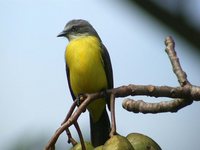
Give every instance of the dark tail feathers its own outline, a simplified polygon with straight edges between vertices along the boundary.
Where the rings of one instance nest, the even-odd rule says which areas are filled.
[[[106,108],[105,108],[100,118],[97,122],[94,123],[90,115],[90,123],[91,137],[91,141],[93,146],[96,147],[102,145],[108,140],[110,131],[110,123],[109,118],[107,113]]]

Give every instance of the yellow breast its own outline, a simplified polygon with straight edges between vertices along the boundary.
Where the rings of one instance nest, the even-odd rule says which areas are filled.
[[[67,65],[68,65],[70,72],[70,82],[72,90],[75,96],[82,93],[91,93],[100,91],[107,88],[107,82],[103,61],[101,54],[101,49],[100,42],[96,37],[92,36],[85,36],[87,37],[83,37],[76,39],[72,40],[67,46],[65,56]],[[89,111],[96,111],[96,107],[102,106],[104,107],[98,109],[103,109],[105,106],[105,100],[101,101],[96,101],[95,104],[91,104],[89,107]],[[93,106],[97,104],[99,104],[97,106]]]

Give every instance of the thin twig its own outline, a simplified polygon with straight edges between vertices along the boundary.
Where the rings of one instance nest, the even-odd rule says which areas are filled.
[[[61,124],[61,126],[69,119],[75,109],[75,108],[77,105],[77,100],[75,100],[69,110],[67,114],[65,119],[64,120]],[[71,143],[74,147],[77,143],[74,138],[73,138],[69,129],[70,128],[66,128],[65,130],[68,138],[68,143]]]
[[[74,125],[78,133],[80,140],[82,148],[82,150],[86,150],[85,144],[84,141],[83,136],[77,121],[75,121]]]
[[[183,70],[180,64],[179,59],[177,56],[175,49],[175,43],[172,37],[171,36],[167,36],[169,37],[166,37],[165,42],[166,48],[165,50],[168,55],[172,65],[173,69],[174,72],[177,77],[177,78],[179,82],[182,87],[186,85],[187,84],[191,85],[189,84],[191,83],[187,80],[187,76],[186,74]]]
[[[115,95],[113,94],[112,93],[110,97],[110,101],[111,115],[111,126],[110,137],[111,137],[116,134],[116,127],[115,112]]]
[[[68,120],[59,127],[55,133],[51,138],[45,147],[44,150],[51,150],[52,147],[55,147],[55,144],[58,138],[62,132],[69,128],[69,126],[70,126],[75,122],[76,122],[81,113],[84,111],[92,100],[95,100],[95,96],[97,96],[98,97],[103,95],[105,93],[99,92],[101,93],[89,94],[85,94],[86,99],[84,100],[74,113],[70,116]],[[72,105],[71,109],[73,107]]]
[[[68,127],[66,130],[65,129],[68,139],[68,143],[71,143],[74,147],[77,143],[75,139],[74,141],[74,138],[73,138],[69,129]]]
[[[67,114],[65,119],[64,120],[61,124],[61,125],[65,123],[70,117],[75,109],[75,108],[77,105],[77,99],[75,99]]]

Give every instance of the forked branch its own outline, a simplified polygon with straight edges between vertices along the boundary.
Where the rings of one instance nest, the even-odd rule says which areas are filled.
[[[166,51],[168,55],[172,65],[173,70],[177,78],[180,85],[179,87],[162,86],[146,85],[134,85],[132,84],[115,88],[100,92],[88,94],[83,95],[82,102],[79,107],[76,107],[77,100],[74,102],[66,118],[49,141],[44,150],[52,150],[55,148],[55,144],[61,133],[63,133],[66,129],[69,140],[72,144],[76,144],[70,133],[68,128],[73,124],[74,124],[79,134],[82,143],[83,143],[83,138],[77,122],[78,117],[84,112],[89,104],[97,99],[105,97],[105,91],[109,95],[111,95],[111,116],[112,124],[111,122],[112,127],[110,135],[116,134],[116,129],[114,108],[114,102],[115,98],[121,97],[134,96],[138,95],[143,96],[159,97],[163,97],[174,98],[170,101],[164,101],[156,103],[147,103],[141,100],[136,101],[131,99],[125,99],[123,103],[123,108],[129,111],[136,113],[151,113],[172,112],[176,112],[181,109],[193,103],[193,101],[200,101],[200,87],[191,84],[187,79],[187,75],[183,70],[181,66],[178,58],[175,51],[174,46],[175,48],[175,43],[171,37],[167,37],[165,41],[166,47]],[[84,144],[82,144],[82,147],[84,150]]]

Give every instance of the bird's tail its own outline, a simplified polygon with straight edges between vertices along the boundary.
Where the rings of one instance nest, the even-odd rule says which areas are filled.
[[[102,145],[109,139],[110,127],[110,123],[109,118],[107,113],[106,108],[105,108],[100,118],[97,122],[93,122],[91,115],[90,116],[90,125],[91,139],[92,145],[95,147]]]

